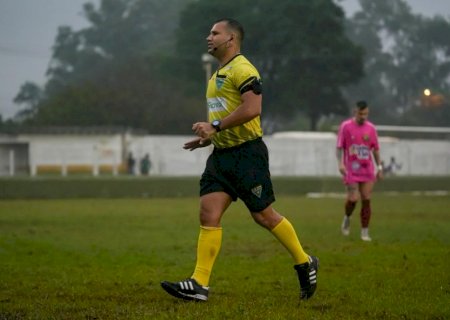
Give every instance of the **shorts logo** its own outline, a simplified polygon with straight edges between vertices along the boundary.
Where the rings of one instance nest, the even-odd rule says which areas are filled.
[[[262,185],[259,185],[251,189],[252,193],[259,198],[261,198],[262,189]]]

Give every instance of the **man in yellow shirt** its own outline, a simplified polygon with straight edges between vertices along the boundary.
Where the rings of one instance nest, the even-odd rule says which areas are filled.
[[[239,52],[244,36],[243,26],[234,19],[224,18],[215,22],[207,38],[208,52],[218,60],[220,66],[209,81],[206,95],[208,108],[209,122],[194,122],[192,129],[198,137],[184,144],[184,149],[191,150],[213,144],[214,150],[207,160],[206,167],[200,182],[200,231],[198,241],[196,266],[191,278],[178,282],[161,281],[162,288],[175,297],[187,300],[204,301],[208,299],[210,275],[216,258],[220,250],[222,237],[221,218],[231,203],[239,198],[244,202],[256,223],[269,230],[285,247],[293,257],[300,284],[300,300],[308,299],[315,293],[317,282],[318,259],[305,253],[291,223],[277,212],[271,205],[275,200],[269,169],[268,150],[262,139],[260,116],[262,108],[262,81],[256,68]]]

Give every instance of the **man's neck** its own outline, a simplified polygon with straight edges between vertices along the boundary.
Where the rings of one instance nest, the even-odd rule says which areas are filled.
[[[218,59],[220,67],[224,66],[226,64],[230,61],[235,57],[240,54],[239,50],[235,50],[237,51],[230,51],[228,52],[223,56],[219,58]]]

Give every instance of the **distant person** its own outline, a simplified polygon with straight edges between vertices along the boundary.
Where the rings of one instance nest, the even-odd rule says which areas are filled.
[[[135,171],[135,164],[136,162],[134,157],[131,151],[130,153],[129,151],[127,159],[127,170],[128,174],[133,175],[134,175]]]
[[[365,101],[358,101],[354,110],[354,117],[342,122],[339,129],[337,141],[337,147],[336,151],[339,170],[343,177],[344,183],[346,185],[347,195],[345,205],[345,212],[341,228],[342,234],[348,236],[350,232],[350,218],[360,197],[362,202],[360,211],[361,225],[361,239],[364,241],[371,241],[369,234],[369,224],[371,216],[371,194],[375,181],[383,178],[383,169],[380,158],[378,138],[377,132],[375,126],[367,120],[369,113],[369,107]],[[373,160],[375,160],[377,166],[375,171]]]
[[[271,205],[275,200],[269,169],[268,150],[262,139],[262,133],[260,117],[262,106],[262,83],[258,71],[240,52],[241,44],[244,37],[244,30],[240,23],[233,19],[220,19],[214,23],[207,38],[208,52],[218,60],[220,66],[209,81],[206,95],[209,113],[209,122],[198,122],[193,124],[192,129],[198,137],[186,143],[183,149],[192,150],[214,144],[214,150],[207,160],[205,169],[200,181],[200,227],[197,248],[197,260],[193,274],[187,279],[177,282],[162,281],[161,285],[168,293],[178,298],[189,300],[204,301],[208,300],[210,275],[222,244],[222,217],[232,202],[240,198],[245,204],[255,222],[271,232],[292,256],[300,285],[300,299],[310,299],[316,290],[318,259],[305,253],[299,241],[295,230],[290,222],[276,211]]]
[[[395,158],[396,157],[392,156],[389,163],[384,169],[384,173],[387,175],[394,175],[402,168],[402,164],[397,163]]]
[[[148,153],[141,159],[140,166],[140,170],[142,175],[148,175],[150,171],[151,167],[151,161]]]

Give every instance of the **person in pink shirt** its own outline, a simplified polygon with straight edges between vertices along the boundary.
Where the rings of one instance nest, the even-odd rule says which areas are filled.
[[[365,101],[358,101],[354,110],[354,116],[351,118],[342,122],[339,129],[336,147],[336,153],[338,162],[339,170],[343,177],[344,184],[346,185],[347,195],[345,205],[345,213],[341,228],[342,234],[348,236],[350,232],[350,218],[360,197],[362,202],[360,211],[361,225],[361,239],[365,241],[371,241],[368,229],[371,216],[371,208],[370,199],[373,188],[376,181],[383,178],[383,169],[381,164],[377,132],[374,124],[367,120],[369,112],[369,107]],[[376,164],[376,169],[374,166],[374,160]]]

